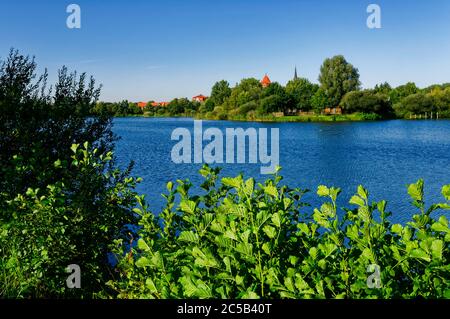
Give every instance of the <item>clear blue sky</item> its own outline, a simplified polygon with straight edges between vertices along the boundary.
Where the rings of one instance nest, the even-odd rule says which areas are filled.
[[[421,86],[437,83],[450,82],[450,0],[369,0],[322,1],[310,0],[171,0],[149,1],[103,0],[40,1],[0,0],[0,56],[4,57],[12,46],[22,52],[36,56],[39,66],[48,68],[54,80],[57,69],[64,64],[73,69],[90,73],[104,86],[101,99],[107,101],[126,99],[133,101],[169,100],[175,97],[191,97],[200,93],[209,94],[214,81],[226,79],[233,85],[244,77],[261,77],[266,73],[274,80],[284,84],[293,76],[294,66],[298,67],[299,75],[316,82],[321,64],[326,57],[342,54],[359,69],[364,87],[371,87],[384,80],[396,86],[412,80]],[[366,27],[366,8],[371,3],[380,4],[382,11],[382,29],[372,30]],[[82,28],[78,30],[66,28],[66,8],[71,2],[81,5]]]

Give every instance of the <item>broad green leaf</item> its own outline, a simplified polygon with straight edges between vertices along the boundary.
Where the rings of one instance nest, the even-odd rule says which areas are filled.
[[[329,188],[323,185],[319,185],[321,186],[318,186],[317,194],[322,197],[329,196],[330,193]]]
[[[399,235],[403,234],[402,233],[403,228],[402,225],[398,224],[393,224],[395,225],[392,225],[391,229],[393,233],[395,233]]]
[[[442,193],[445,199],[450,201],[450,184],[448,185],[443,186],[442,191]]]
[[[358,195],[363,199],[366,201],[368,200],[368,191],[361,185],[359,185],[357,191]]]
[[[151,278],[147,278],[145,284],[146,282],[146,287],[149,289],[151,293],[157,293],[158,291],[156,287],[156,286]]]
[[[264,226],[263,230],[266,235],[270,238],[272,239],[273,238],[277,235],[276,229],[274,227],[267,225],[265,226]]]
[[[145,257],[142,257],[138,259],[135,264],[136,264],[137,267],[142,267],[151,266],[152,264],[150,260],[149,259]]]
[[[199,239],[198,234],[197,234],[192,231],[185,231],[181,232],[178,239],[181,241],[194,243],[198,242]]]
[[[277,188],[273,185],[268,185],[264,187],[264,192],[269,195],[276,198],[278,197],[278,192]]]
[[[431,251],[433,258],[433,259],[442,260],[442,258],[443,248],[444,244],[442,240],[437,240],[437,239],[433,241],[431,245]]]
[[[426,252],[419,248],[412,250],[409,255],[410,257],[418,259],[422,259],[429,262],[431,259],[429,255]]]
[[[353,196],[352,196],[349,202],[351,204],[359,206],[365,206],[365,202],[364,201],[360,196],[355,195]]]
[[[237,177],[233,178],[226,177],[222,178],[222,184],[226,186],[232,187],[236,189],[238,189],[242,187],[243,180],[241,175]]]
[[[138,248],[143,251],[147,252],[151,250],[147,243],[146,243],[144,239],[140,238],[137,243]]]
[[[414,184],[410,184],[408,187],[408,193],[412,199],[413,199],[416,201],[423,201],[423,187],[424,183],[422,179],[420,179]]]
[[[274,213],[271,218],[272,223],[277,227],[280,228],[281,226],[281,218],[279,213]]]
[[[194,214],[196,206],[196,204],[194,201],[188,200],[182,200],[180,203],[180,208],[183,212],[191,214]]]

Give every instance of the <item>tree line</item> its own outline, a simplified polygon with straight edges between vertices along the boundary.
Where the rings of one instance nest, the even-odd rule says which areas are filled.
[[[118,103],[98,103],[95,110],[107,109],[114,115],[141,114],[145,113],[151,116],[195,116],[220,119],[224,119],[240,117],[250,119],[271,114],[277,112],[293,115],[299,112],[308,112],[318,114],[323,113],[326,108],[333,108],[340,107],[343,113],[351,114],[356,113],[377,115],[375,118],[407,118],[415,115],[429,113],[439,113],[440,117],[450,117],[450,83],[433,85],[421,89],[411,82],[395,87],[386,82],[377,85],[370,89],[362,89],[360,79],[359,71],[341,55],[325,59],[321,67],[317,85],[306,78],[296,78],[291,80],[284,86],[274,81],[265,88],[257,78],[244,78],[232,88],[226,80],[217,81],[213,86],[209,98],[203,103],[193,102],[186,98],[177,98],[171,101],[168,106],[159,107],[152,106],[150,102],[144,109],[138,108],[135,103],[125,101]]]

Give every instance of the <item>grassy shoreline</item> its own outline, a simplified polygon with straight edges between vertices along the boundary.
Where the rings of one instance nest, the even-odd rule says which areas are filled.
[[[166,118],[191,117],[198,120],[225,120],[230,121],[253,122],[281,122],[279,123],[288,122],[346,122],[350,121],[354,122],[365,121],[384,120],[380,116],[373,114],[353,113],[355,114],[331,115],[306,115],[286,116],[278,117],[271,115],[248,117],[240,115],[228,115],[226,118],[213,116],[208,116],[204,114],[189,114],[175,115],[164,114],[152,115],[148,114],[138,115],[139,116],[153,118]]]

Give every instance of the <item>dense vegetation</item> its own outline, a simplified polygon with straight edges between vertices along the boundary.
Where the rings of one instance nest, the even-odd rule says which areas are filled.
[[[125,100],[118,102],[99,102],[95,104],[92,111],[94,114],[114,116],[118,117],[123,116],[140,115],[144,114],[144,110],[138,107],[136,103],[130,102]]]
[[[129,171],[121,172],[115,168],[112,156],[114,138],[111,128],[111,118],[103,116],[90,117],[91,108],[95,105],[100,92],[92,78],[87,82],[85,74],[69,73],[65,67],[59,73],[57,83],[47,90],[46,73],[37,77],[35,61],[12,50],[9,57],[0,64],[0,297],[40,297],[91,296],[93,292],[101,290],[109,276],[107,253],[112,240],[121,236],[126,224],[135,222],[135,217],[131,210],[136,201],[132,189],[135,180],[127,176]],[[65,280],[68,275],[64,269],[70,264],[78,264],[83,272],[83,289],[66,289]]]
[[[245,180],[242,176],[218,179],[218,170],[205,166],[200,172],[206,179],[202,186],[205,192],[201,195],[190,195],[190,182],[178,180],[176,185],[169,182],[166,208],[157,216],[151,213],[141,198],[141,207],[135,210],[141,217],[139,235],[136,248],[122,250],[123,240],[117,240],[120,278],[108,283],[117,293],[117,298],[355,298],[450,298],[450,274],[449,253],[450,231],[446,217],[433,219],[430,214],[437,209],[450,209],[450,184],[441,189],[446,202],[426,207],[423,196],[423,181],[410,185],[408,191],[417,213],[407,225],[391,224],[388,219],[390,215],[385,201],[370,202],[368,191],[361,186],[350,200],[351,209],[345,209],[342,215],[336,204],[340,189],[332,187],[318,186],[317,194],[325,200],[320,209],[312,209],[300,200],[305,191],[279,185],[281,177],[277,175],[261,184],[256,184],[252,178]],[[370,275],[375,272],[378,266],[381,282],[371,281]]]
[[[114,139],[109,112],[93,113],[100,91],[93,80],[61,68],[56,85],[47,89],[47,73],[37,76],[35,60],[12,50],[6,60],[0,63],[0,297],[5,298],[214,298],[450,298],[449,265],[450,231],[446,217],[433,218],[438,211],[450,208],[450,184],[442,188],[444,203],[425,206],[422,180],[409,186],[408,192],[418,212],[407,225],[390,225],[386,201],[370,203],[367,190],[360,186],[350,201],[351,209],[338,209],[336,202],[340,189],[319,186],[317,194],[324,198],[324,204],[317,210],[302,202],[302,195],[307,191],[280,185],[281,177],[277,174],[260,184],[241,176],[219,179],[219,169],[206,166],[200,172],[205,178],[200,194],[190,194],[191,183],[187,180],[167,183],[167,206],[158,214],[151,213],[144,198],[133,190],[140,179],[130,177],[131,165],[123,172],[114,165]],[[245,99],[247,90],[255,87],[255,80],[243,82],[243,95],[225,91],[226,83],[220,83],[212,100],[220,103]],[[68,289],[66,267],[76,263],[81,267],[82,289]],[[367,280],[375,268],[380,266],[381,288],[368,287]],[[272,86],[264,106],[270,107],[270,92],[280,92],[280,86]],[[173,109],[190,101],[177,99]],[[108,263],[108,256],[114,256],[118,263]],[[304,82],[300,87],[315,88]]]
[[[227,81],[223,80],[214,84],[209,98],[203,103],[192,102],[185,98],[173,100],[168,106],[154,106],[150,104],[143,110],[147,116],[192,116],[200,118],[250,120],[277,120],[272,114],[281,112],[293,118],[283,120],[290,120],[301,121],[307,118],[314,120],[325,120],[319,116],[327,108],[341,107],[344,114],[354,114],[353,118],[333,116],[335,120],[353,120],[397,118],[410,118],[415,115],[430,117],[433,111],[435,119],[438,113],[440,118],[450,118],[450,84],[434,85],[420,90],[413,82],[393,88],[387,83],[378,84],[372,89],[361,90],[358,70],[342,56],[337,56],[325,60],[320,69],[319,84],[311,83],[307,78],[295,78],[283,86],[276,82],[271,83],[268,87],[263,87],[260,81],[254,78],[245,78],[232,89]],[[300,111],[310,113],[297,116]]]

